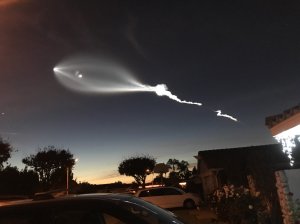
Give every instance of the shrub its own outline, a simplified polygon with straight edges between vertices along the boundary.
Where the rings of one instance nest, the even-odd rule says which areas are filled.
[[[220,221],[229,222],[234,224],[245,223],[268,223],[268,214],[265,207],[263,205],[258,193],[255,195],[251,195],[249,189],[242,186],[240,187],[236,187],[233,185],[228,186],[224,185],[223,187],[214,191],[209,200],[211,205]]]

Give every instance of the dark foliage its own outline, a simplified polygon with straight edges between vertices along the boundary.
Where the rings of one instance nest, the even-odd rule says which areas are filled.
[[[48,146],[41,149],[35,154],[27,157],[22,160],[25,165],[33,168],[35,172],[37,172],[40,181],[44,190],[48,190],[51,188],[56,188],[62,186],[66,183],[66,170],[69,169],[69,173],[72,180],[72,171],[71,173],[72,168],[75,164],[75,160],[69,150],[63,149],[58,149],[53,146]]]
[[[226,186],[226,185],[221,188],[216,190],[210,197],[210,204],[216,213],[219,220],[224,222],[228,222],[234,224],[246,223],[250,224],[254,224],[258,223],[265,224],[269,223],[269,218],[268,213],[265,206],[264,206],[260,197],[251,195],[249,189],[242,187]]]
[[[180,161],[176,159],[169,159],[167,163],[171,168],[172,169],[170,173],[169,174],[169,179],[167,182],[172,185],[178,184],[179,182],[183,180],[187,180],[192,177],[192,172],[188,169],[189,165],[189,163],[188,162],[184,160]]]
[[[142,155],[144,156],[137,156],[131,157],[122,161],[119,165],[118,170],[121,175],[132,176],[135,180],[138,185],[145,187],[145,184],[146,176],[153,171],[156,161],[153,157],[146,155]]]
[[[36,191],[38,188],[39,184],[38,175],[34,171],[25,169],[21,171],[20,171],[15,167],[8,166],[1,171],[0,172],[0,195],[33,195]]]
[[[3,163],[5,163],[11,156],[12,151],[13,153],[13,149],[11,145],[7,142],[0,138],[0,170],[4,168]]]

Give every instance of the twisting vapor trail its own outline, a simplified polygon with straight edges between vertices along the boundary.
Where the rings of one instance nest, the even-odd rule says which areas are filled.
[[[53,70],[59,82],[66,87],[72,90],[87,93],[96,93],[107,94],[131,92],[153,92],[160,96],[165,96],[172,100],[183,104],[187,104],[199,106],[202,106],[202,103],[183,100],[180,99],[175,95],[170,92],[165,84],[160,84],[153,86],[143,84],[136,80],[128,71],[111,61],[84,57],[68,59],[56,66]],[[229,115],[221,113],[221,110],[216,110],[217,116],[225,117],[234,121],[237,121],[237,119]]]
[[[155,92],[158,96],[166,96],[171,99],[180,103],[187,104],[202,106],[202,103],[187,101],[179,99],[176,95],[174,95],[170,92],[165,84],[159,84],[154,87],[150,86],[146,87],[148,86],[144,86],[149,89],[149,91]]]
[[[217,116],[225,117],[237,122],[238,120],[235,118],[231,116],[226,114],[222,114],[221,110],[214,111],[217,113]]]

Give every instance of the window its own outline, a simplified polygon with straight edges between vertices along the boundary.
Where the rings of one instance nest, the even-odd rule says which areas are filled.
[[[164,189],[160,188],[156,189],[151,189],[150,193],[152,197],[153,196],[159,196],[164,195]]]
[[[181,195],[183,194],[179,191],[173,188],[167,188],[163,189],[164,193],[163,191],[164,195]]]
[[[149,197],[150,195],[149,190],[144,190],[146,191],[141,191],[139,195],[139,197]]]

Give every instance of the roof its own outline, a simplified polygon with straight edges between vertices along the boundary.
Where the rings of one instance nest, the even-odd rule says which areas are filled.
[[[265,163],[270,163],[275,170],[286,169],[290,169],[289,160],[282,150],[282,146],[279,144],[271,144],[269,145],[264,145],[244,147],[235,148],[219,149],[203,151],[199,151],[197,156],[198,160],[203,160],[206,164],[209,169],[223,168],[246,167],[250,160],[259,160],[267,162]],[[300,147],[298,146],[294,151],[295,164],[293,168],[300,167]]]
[[[300,104],[296,106],[286,110],[279,114],[270,116],[265,119],[265,124],[270,128],[271,128],[277,125],[283,121],[299,113],[300,113]]]

